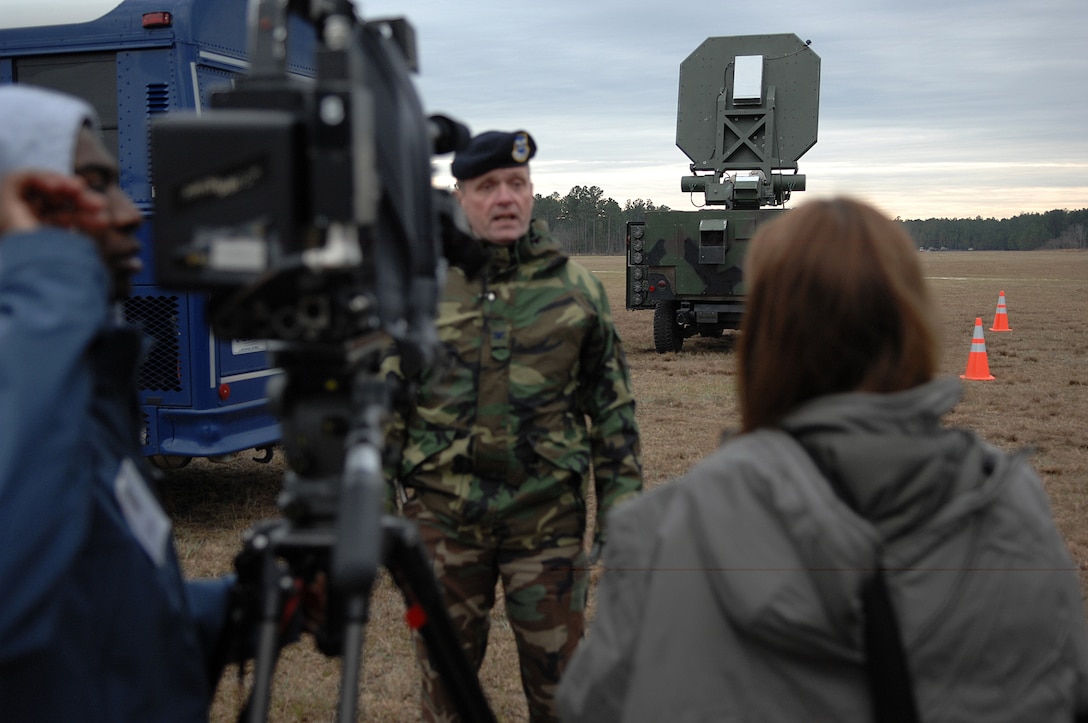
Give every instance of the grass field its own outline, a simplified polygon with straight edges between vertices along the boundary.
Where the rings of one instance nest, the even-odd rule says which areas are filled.
[[[981,317],[987,331],[992,324],[1000,291],[1006,294],[1010,332],[986,332],[987,359],[995,381],[964,381],[965,395],[948,422],[975,429],[993,443],[1010,450],[1029,448],[1051,498],[1055,518],[1082,572],[1082,586],[1088,591],[1088,357],[1088,253],[1075,251],[925,253],[921,258],[939,304],[942,336],[942,376],[957,376],[965,372],[975,318]],[[586,257],[578,259],[597,274],[608,290],[616,323],[624,339],[638,403],[646,486],[654,487],[678,476],[715,447],[721,431],[737,424],[732,337],[687,340],[681,352],[658,355],[652,347],[652,312],[631,312],[624,309],[624,261],[616,257]],[[274,502],[283,472],[282,459],[261,466],[242,455],[226,465],[200,461],[168,475],[166,493],[184,566],[191,575],[217,575],[228,571],[244,530],[258,520],[278,515]],[[360,690],[360,721],[418,721],[416,671],[399,593],[384,575],[373,595]],[[339,661],[323,658],[306,640],[283,654],[275,678],[272,721],[324,721],[334,719],[339,683]],[[500,721],[526,720],[512,639],[501,605],[495,612],[490,645],[481,678]],[[241,697],[233,670],[222,682],[212,718],[216,721],[235,720]]]

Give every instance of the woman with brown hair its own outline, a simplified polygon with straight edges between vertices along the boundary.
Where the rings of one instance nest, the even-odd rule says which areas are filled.
[[[929,294],[923,278],[915,245],[902,226],[887,219],[871,207],[849,199],[813,203],[781,216],[753,241],[746,262],[751,291],[747,296],[743,331],[739,341],[740,399],[744,432],[775,424],[800,405],[822,395],[855,391],[883,393],[904,391],[933,378],[937,366],[936,336]]]
[[[1076,569],[1052,520],[1042,483],[1022,454],[1008,455],[963,429],[948,428],[940,419],[961,396],[958,379],[935,379],[936,345],[931,302],[914,245],[902,228],[868,205],[848,199],[810,202],[762,227],[752,240],[746,263],[749,290],[738,353],[741,431],[681,478],[612,511],[596,617],[560,685],[560,703],[565,721],[888,721],[1067,721],[1088,709],[1088,632]]]

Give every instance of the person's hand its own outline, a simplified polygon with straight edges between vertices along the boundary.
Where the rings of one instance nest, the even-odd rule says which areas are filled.
[[[34,230],[44,225],[75,229],[87,234],[93,234],[106,228],[109,222],[105,197],[88,189],[82,178],[48,171],[20,170],[8,174],[0,180],[0,235],[20,231]]]

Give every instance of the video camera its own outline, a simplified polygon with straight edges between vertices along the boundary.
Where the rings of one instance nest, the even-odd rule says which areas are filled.
[[[417,66],[414,30],[405,19],[362,22],[349,0],[251,0],[251,72],[232,89],[212,95],[212,109],[201,115],[170,114],[152,124],[152,144],[156,188],[155,271],[161,286],[210,292],[212,326],[222,337],[317,341],[339,340],[381,328],[402,343],[409,341],[425,353],[438,294],[441,234],[458,210],[447,195],[432,188],[430,158],[468,143],[468,129],[445,116],[425,117],[409,75]],[[291,12],[314,24],[318,38],[315,80],[293,76],[286,68],[287,19]]]
[[[475,674],[468,665],[444,607],[416,528],[404,520],[384,515],[383,424],[398,393],[380,373],[380,361],[393,352],[399,357],[403,384],[410,384],[436,357],[439,347],[434,322],[444,266],[442,248],[454,238],[464,239],[463,220],[450,194],[431,188],[431,156],[463,148],[470,138],[467,128],[443,116],[425,116],[409,75],[416,67],[414,31],[404,19],[363,22],[349,0],[250,0],[251,71],[231,89],[212,95],[212,108],[201,115],[168,114],[151,125],[156,194],[154,266],[161,286],[209,294],[209,321],[219,337],[268,339],[274,364],[283,370],[269,390],[269,400],[282,422],[282,447],[289,466],[278,505],[286,518],[255,525],[236,561],[242,603],[231,617],[250,620],[257,637],[254,682],[246,715],[252,722],[266,719],[284,600],[295,580],[328,579],[329,600],[323,628],[316,636],[323,653],[343,657],[339,719],[353,722],[368,598],[380,564],[387,566],[409,606],[422,608],[420,633],[464,720],[494,721]],[[315,79],[299,78],[287,70],[288,19],[299,16],[316,30]]]

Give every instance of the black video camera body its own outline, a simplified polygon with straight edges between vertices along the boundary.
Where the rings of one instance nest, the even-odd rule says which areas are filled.
[[[256,0],[259,15],[251,33],[251,72],[232,89],[212,95],[212,109],[200,115],[171,114],[153,122],[151,136],[156,192],[154,270],[161,286],[210,293],[209,315],[214,330],[223,337],[276,339],[291,342],[338,341],[382,328],[394,337],[428,344],[439,287],[442,223],[438,216],[447,205],[431,184],[431,156],[454,149],[469,132],[447,118],[426,118],[409,74],[416,66],[415,33],[404,19],[362,22],[347,0],[305,3]],[[305,79],[286,72],[287,13],[300,13],[317,29],[316,79]]]

